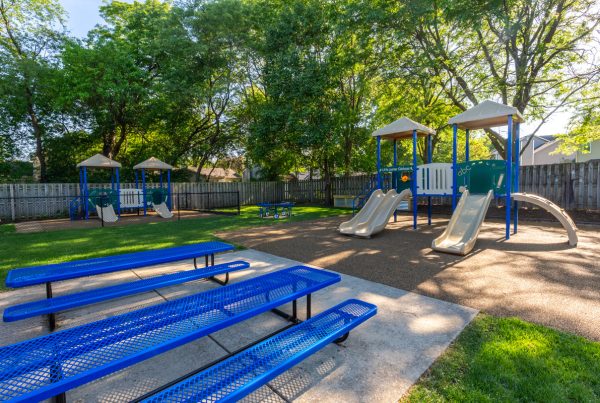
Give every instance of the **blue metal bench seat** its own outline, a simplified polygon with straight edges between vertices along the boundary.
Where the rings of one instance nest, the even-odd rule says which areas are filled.
[[[348,300],[298,325],[294,326],[231,357],[209,368],[175,384],[142,401],[149,402],[235,402],[254,391],[317,351],[347,334],[353,329],[376,314],[377,310],[376,306],[359,300]]]
[[[230,272],[245,269],[250,267],[249,263],[242,261],[235,261],[208,267],[204,269],[185,271],[120,284],[52,298],[30,302],[9,307],[4,311],[3,320],[7,323],[41,315],[54,313],[126,296],[132,295],[165,287],[175,285],[224,274],[228,276]]]
[[[95,275],[177,261],[194,258],[213,256],[217,253],[233,250],[234,246],[223,242],[213,241],[177,247],[117,255],[39,266],[14,269],[9,272],[6,279],[6,286],[15,288],[47,283]]]
[[[66,391],[152,357],[169,350],[300,298],[340,281],[340,275],[303,266],[296,266],[291,268],[271,273],[255,278],[105,319],[0,348],[0,400],[27,401],[36,401],[59,395],[57,400],[63,400]]]

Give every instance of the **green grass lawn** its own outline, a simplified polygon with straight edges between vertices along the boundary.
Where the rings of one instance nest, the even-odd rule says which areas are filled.
[[[0,289],[5,289],[4,282],[7,273],[11,268],[60,262],[123,253],[182,245],[215,239],[214,232],[239,229],[244,227],[264,225],[281,225],[285,223],[348,214],[350,210],[329,208],[299,206],[294,209],[294,215],[290,218],[275,220],[271,218],[260,219],[257,207],[243,207],[239,216],[213,215],[195,219],[175,220],[164,222],[98,228],[65,230],[34,233],[15,233],[13,225],[0,225]]]
[[[585,402],[600,401],[600,343],[591,342],[583,338],[512,318],[499,318],[480,314],[465,330],[456,341],[419,381],[401,401],[410,402],[439,402],[458,401],[481,402],[503,402],[528,401],[551,402],[574,401]]]

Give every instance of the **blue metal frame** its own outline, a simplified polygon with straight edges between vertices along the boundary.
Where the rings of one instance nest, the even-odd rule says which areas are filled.
[[[54,333],[0,348],[0,400],[23,401],[39,401],[52,397],[160,354],[313,293],[341,281],[340,275],[304,266],[296,266],[291,268],[272,273],[224,287],[207,291]]]
[[[146,184],[145,169],[142,168],[142,182],[143,190],[142,188],[143,202],[143,211],[145,217],[147,214],[147,193]]]
[[[354,329],[377,313],[377,306],[355,299],[350,299],[317,315],[302,323],[286,330],[170,387],[151,397],[141,401],[146,402],[175,402],[204,401],[235,402],[243,398],[310,356]]]
[[[380,170],[381,168],[381,137],[377,137],[376,141],[377,147],[376,163],[377,167],[377,187],[378,189],[382,189],[382,179]]]
[[[95,275],[171,262],[203,256],[211,255],[222,252],[233,250],[234,245],[216,241],[212,241],[197,244],[132,253],[80,260],[62,263],[13,269],[8,274],[6,280],[7,287],[16,288]]]
[[[465,132],[466,137],[465,140],[465,161],[468,162],[470,161],[470,133],[469,129],[466,129]]]
[[[413,167],[411,189],[412,194],[413,210],[413,229],[416,230],[417,228],[417,210],[418,206],[417,187],[417,131],[413,129],[412,138],[412,161]]]
[[[515,129],[515,147],[516,151],[515,160],[514,186],[513,192],[519,192],[520,165],[520,158],[521,154],[520,147],[520,123],[517,121]],[[514,221],[513,233],[516,234],[518,230],[519,202],[515,200],[513,208],[513,223]]]
[[[513,182],[512,174],[513,166],[513,157],[512,153],[513,149],[513,141],[512,137],[513,127],[513,118],[511,114],[508,117],[507,144],[506,147],[506,184],[507,182],[505,199],[506,209],[506,225],[505,238],[508,240],[510,237],[511,211],[511,190]]]
[[[457,181],[457,134],[458,128],[457,124],[453,124],[453,136],[452,145],[453,143],[452,160],[453,182],[452,187],[453,191],[452,192],[452,211],[454,211],[456,207],[458,194]]]
[[[432,163],[432,138],[431,134],[428,134],[427,139],[427,162],[428,164]],[[427,196],[428,204],[428,225],[432,225],[432,203],[431,196]],[[429,182],[428,185],[429,187]]]

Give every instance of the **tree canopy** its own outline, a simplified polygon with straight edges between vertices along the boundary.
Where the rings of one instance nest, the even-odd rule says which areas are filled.
[[[579,149],[591,139],[600,138],[597,93],[600,69],[594,53],[600,20],[594,0],[437,0],[433,1],[349,0],[205,0],[106,2],[99,10],[104,21],[82,38],[71,37],[63,26],[67,17],[56,0],[0,0],[0,162],[34,157],[39,163],[42,182],[76,180],[75,164],[97,151],[130,166],[153,155],[177,167],[194,166],[198,175],[204,166],[252,167],[263,179],[276,179],[291,173],[307,171],[329,180],[334,176],[375,171],[375,144],[370,134],[377,128],[405,115],[437,130],[432,152],[436,161],[448,161],[451,153],[451,133],[448,118],[488,98],[518,108],[528,120],[540,122],[534,133],[558,111],[576,110],[570,134],[564,136],[564,150]],[[472,134],[472,158],[489,158],[493,149],[503,156],[507,146],[504,136],[492,129]],[[409,161],[412,144],[400,146],[400,158]],[[417,143],[421,160],[427,153],[425,141]]]

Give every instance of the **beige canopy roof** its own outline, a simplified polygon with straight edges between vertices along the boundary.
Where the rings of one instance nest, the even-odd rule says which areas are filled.
[[[417,130],[417,136],[422,136],[436,133],[435,130],[414,121],[406,117],[403,117],[373,132],[372,136],[377,137],[382,137],[388,139],[399,139],[412,137],[413,131]]]
[[[502,126],[506,126],[508,122],[508,116],[512,114],[514,122],[524,122],[523,117],[517,108],[492,101],[486,100],[460,114],[452,117],[449,121],[450,126],[456,124],[463,129],[479,129]]]
[[[172,166],[154,157],[152,157],[134,166],[133,169],[138,170],[138,169],[153,170],[172,170],[173,168]]]
[[[97,154],[77,164],[77,168],[82,167],[105,168],[121,168],[121,164],[101,154]]]

